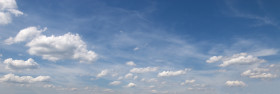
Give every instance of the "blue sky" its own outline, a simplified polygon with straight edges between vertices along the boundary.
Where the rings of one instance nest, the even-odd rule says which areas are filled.
[[[263,0],[180,0],[173,1],[167,0],[60,0],[59,2],[55,0],[0,0],[0,93],[11,94],[103,94],[223,94],[278,94],[280,84],[279,77],[280,73],[279,54],[279,44],[280,16],[278,7],[280,2],[276,0],[267,1]]]

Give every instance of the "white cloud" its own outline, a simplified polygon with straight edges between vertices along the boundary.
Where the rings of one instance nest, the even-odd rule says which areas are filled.
[[[144,68],[134,68],[130,70],[130,72],[135,73],[141,73],[152,72],[157,71],[158,68],[156,67],[148,67]]]
[[[16,70],[20,70],[31,69],[35,69],[39,68],[39,64],[35,62],[32,58],[30,58],[27,60],[26,61],[22,60],[14,60],[11,58],[9,58],[5,60],[4,63],[5,65],[6,63],[6,67],[7,69]]]
[[[265,56],[276,55],[277,54],[279,50],[275,49],[264,49],[254,52],[250,53],[255,56]]]
[[[262,59],[260,59],[251,55],[249,55],[246,53],[241,53],[239,54],[235,54],[231,57],[224,60],[222,64],[221,64],[218,66],[225,67],[230,65],[239,64],[249,64],[258,63],[262,63],[266,61]]]
[[[32,26],[33,27],[28,27],[21,30],[19,32],[16,36],[17,37],[12,38],[14,37],[11,37],[5,40],[5,43],[9,45],[15,43],[26,41],[31,40],[36,37],[40,36],[42,32],[46,31],[47,29],[48,28],[40,29],[36,27]]]
[[[186,79],[185,84],[191,84],[195,82],[195,80],[187,80]]]
[[[129,73],[125,75],[126,80],[128,78],[132,78],[133,76],[133,74],[131,73]]]
[[[210,63],[221,61],[222,61],[222,64],[218,65],[221,67],[226,67],[230,65],[236,65],[249,64],[262,63],[266,61],[262,59],[259,59],[259,58],[252,55],[248,55],[247,53],[241,53],[237,54],[234,54],[234,55],[230,57],[216,56],[211,57],[210,59],[205,62]]]
[[[165,77],[172,76],[176,76],[180,75],[185,74],[192,69],[185,69],[185,70],[171,71],[165,71],[158,73],[158,77]]]
[[[132,61],[128,61],[127,63],[126,61],[126,65],[131,66],[136,66],[136,64]]]
[[[137,85],[134,83],[130,83],[126,86],[129,87],[135,87]]]
[[[23,29],[17,34],[15,38],[11,37],[6,40],[5,41],[6,44],[12,44],[18,42],[26,41],[31,40],[25,46],[29,47],[28,52],[29,54],[38,56],[42,56],[42,58],[47,60],[54,61],[65,59],[71,59],[78,60],[81,62],[85,62],[87,63],[95,61],[98,57],[96,53],[90,50],[87,50],[87,46],[85,42],[82,40],[78,34],[67,33],[63,35],[59,36],[53,36],[55,35],[48,36],[40,34],[45,31],[46,31],[46,28],[42,29],[39,29],[35,27],[29,27],[24,29]]]
[[[248,76],[250,78],[264,79],[275,78],[278,76],[275,74],[268,73],[269,71],[269,69],[261,68],[256,68],[254,69],[245,71],[240,75],[244,76]]]
[[[55,88],[55,86],[51,84],[46,84],[42,87],[47,88]]]
[[[12,17],[11,13],[12,14],[16,16],[23,15],[23,12],[22,12],[18,10],[17,9],[17,4],[15,0],[0,0],[0,25],[3,25],[8,24],[12,22]]]
[[[135,51],[139,50],[139,47],[135,47],[133,50]]]
[[[135,81],[138,77],[139,76],[134,76],[133,78]]]
[[[39,76],[34,78],[30,76],[19,76],[12,74],[8,74],[4,75],[4,76],[0,78],[0,82],[5,82],[20,83],[30,83],[43,82],[48,81],[50,80],[50,76]]]
[[[239,81],[235,80],[237,81],[226,81],[225,85],[231,87],[243,87],[247,85],[242,81]]]
[[[96,76],[98,77],[102,77],[107,75],[108,74],[108,70],[103,70]]]
[[[181,85],[190,84],[194,83],[196,81],[194,80],[185,80],[185,82],[181,83]]]
[[[11,22],[12,19],[10,14],[9,13],[1,12],[0,13],[0,25],[12,23]]]
[[[111,85],[118,85],[122,82],[120,81],[114,81],[109,84]]]
[[[205,61],[208,63],[213,63],[219,61],[224,57],[222,56],[213,56],[211,57],[207,60]]]
[[[150,83],[151,82],[155,82],[159,81],[155,78],[152,78],[146,81]]]
[[[51,61],[55,61],[63,59],[73,59],[80,60],[80,62],[91,62],[96,60],[97,59],[97,55],[95,52],[87,50],[87,45],[81,39],[79,35],[77,34],[68,33],[61,36],[55,36],[53,35],[48,37],[44,35],[42,35],[33,39],[33,40],[26,44],[26,46],[30,47],[28,51],[29,54],[33,55],[42,56],[43,59],[46,59]]]

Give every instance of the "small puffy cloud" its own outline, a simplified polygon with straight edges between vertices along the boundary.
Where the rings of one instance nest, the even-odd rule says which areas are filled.
[[[194,80],[184,80],[186,81],[180,84],[183,85],[188,84],[192,84],[196,81]]]
[[[157,71],[158,68],[156,67],[148,67],[144,68],[134,68],[130,70],[130,72],[135,73],[141,73],[152,72]]]
[[[151,93],[158,93],[158,91],[156,90],[151,90]]]
[[[21,30],[19,32],[13,39],[13,37],[9,37],[9,38],[5,40],[5,43],[9,45],[15,43],[26,41],[27,41],[39,36],[40,34],[41,36],[41,33],[47,30],[47,28],[41,29],[40,29],[36,27],[32,26],[33,27],[28,27]]]
[[[51,84],[46,84],[42,87],[47,88],[55,88],[55,86]]]
[[[237,81],[226,81],[225,85],[231,87],[243,87],[247,85],[242,81],[239,81],[235,80]]]
[[[139,50],[139,47],[135,47],[133,50],[135,51]]]
[[[155,78],[147,79],[143,78],[139,81],[145,82],[144,81],[149,83],[153,82],[157,82],[159,81]]]
[[[125,75],[125,77],[126,79],[134,77],[133,76],[133,74],[131,73],[129,73]]]
[[[134,83],[130,83],[126,86],[129,87],[136,87],[136,84]]]
[[[268,73],[269,71],[269,69],[261,68],[256,68],[254,69],[245,71],[240,75],[244,76],[248,76],[250,78],[265,79],[275,78],[278,76],[275,74]]]
[[[185,69],[185,70],[171,71],[165,71],[158,73],[158,77],[165,77],[172,76],[176,76],[180,75],[185,74],[192,69]]]
[[[155,82],[159,81],[155,78],[150,78],[152,79],[147,80],[147,82]]]
[[[136,64],[132,61],[128,61],[127,63],[126,61],[126,65],[131,66],[136,66]]]
[[[208,63],[213,63],[219,61],[224,57],[222,56],[213,56],[211,57],[207,60],[205,61]]]
[[[228,57],[218,56],[214,56],[209,59],[205,62],[210,63],[221,61],[222,61],[222,64],[218,65],[221,67],[226,67],[232,65],[238,65],[249,64],[262,63],[266,61],[262,59],[259,59],[259,58],[252,55],[248,55],[247,53],[241,53],[237,54],[232,55],[234,56]]]
[[[31,69],[35,69],[39,68],[39,64],[35,62],[32,58],[30,58],[27,60],[26,61],[22,60],[14,60],[11,58],[7,58],[9,59],[4,60],[4,64],[6,64],[6,68],[8,69],[15,70],[22,70]]]
[[[108,70],[103,70],[96,76],[98,77],[102,77],[107,75],[108,74]]]
[[[34,78],[30,76],[19,76],[12,74],[8,74],[4,75],[4,76],[0,78],[0,82],[5,82],[20,83],[30,83],[43,82],[48,81],[50,80],[50,76],[39,76]]]
[[[139,76],[134,76],[133,78],[135,81],[138,77]]]
[[[12,22],[12,15],[18,16],[23,15],[23,12],[22,12],[18,10],[17,9],[17,5],[16,0],[0,0],[0,25],[3,25],[8,24]]]
[[[109,84],[110,85],[118,85],[122,82],[120,81],[114,81]]]

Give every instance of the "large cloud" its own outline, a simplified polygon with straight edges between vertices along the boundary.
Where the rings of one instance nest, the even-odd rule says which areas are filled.
[[[19,83],[30,83],[43,82],[48,81],[50,80],[50,76],[39,76],[34,78],[30,76],[19,76],[12,74],[8,74],[4,75],[4,76],[0,78],[0,82],[4,82]]]
[[[97,55],[95,52],[87,50],[87,45],[83,42],[78,34],[77,34],[68,33],[61,36],[54,36],[54,35],[47,37],[49,36],[42,35],[33,39],[33,40],[26,44],[26,46],[30,47],[28,51],[29,54],[33,55],[42,56],[44,60],[45,59],[52,61],[55,61],[63,59],[73,59],[80,60],[80,62],[91,62],[97,59]]]
[[[12,22],[12,15],[19,16],[19,15],[23,15],[23,12],[22,12],[18,10],[17,9],[17,4],[15,0],[0,0],[0,25],[3,25],[8,24]]]
[[[27,41],[39,36],[40,34],[41,36],[41,33],[47,30],[47,28],[41,29],[40,29],[36,27],[32,26],[33,27],[28,27],[24,29],[20,30],[20,32],[15,36],[17,37],[12,38],[14,37],[11,37],[6,40],[5,39],[5,43],[9,45],[15,43],[26,41]]]
[[[130,70],[130,72],[135,73],[141,73],[152,72],[157,71],[158,68],[156,67],[148,67],[144,68],[134,68]]]
[[[47,60],[54,61],[65,59],[73,59],[78,60],[81,62],[92,62],[96,60],[97,58],[97,54],[91,50],[87,50],[87,46],[85,42],[82,40],[78,34],[67,33],[63,35],[59,36],[53,36],[55,35],[48,36],[41,34],[42,32],[46,31],[46,28],[42,29],[38,29],[37,27],[27,27],[27,28],[20,30],[20,31],[16,36],[15,38],[11,37],[5,41],[7,45],[8,44],[12,44],[18,42],[29,41],[25,46],[29,47],[28,52],[29,54],[38,56],[42,56],[42,58]]]
[[[185,74],[192,69],[185,69],[185,70],[171,71],[165,71],[158,73],[158,77],[165,77],[172,76],[176,76],[180,75]]]
[[[278,76],[276,74],[268,73],[269,71],[269,69],[263,68],[256,68],[254,69],[248,70],[243,72],[241,75],[243,76],[247,76],[250,78],[267,79],[271,78],[275,78]]]
[[[229,57],[218,56],[214,56],[210,58],[207,60],[205,61],[208,63],[212,63],[220,61],[222,61],[222,64],[218,65],[221,67],[226,67],[232,65],[240,65],[247,64],[262,63],[266,61],[262,59],[260,59],[257,57],[250,55],[249,55],[246,53],[240,53],[238,54],[234,54],[233,56]]]
[[[247,85],[242,81],[239,81],[237,80],[235,81],[226,81],[225,85],[231,87],[243,87]]]
[[[33,69],[37,69],[39,66],[39,64],[35,62],[32,58],[30,58],[27,60],[26,61],[22,60],[14,60],[11,58],[9,58],[5,60],[4,63],[5,65],[6,63],[6,67],[7,69],[16,70],[20,70]]]

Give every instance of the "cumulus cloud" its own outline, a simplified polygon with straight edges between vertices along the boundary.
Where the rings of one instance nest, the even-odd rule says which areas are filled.
[[[133,74],[131,73],[129,73],[125,75],[126,80],[128,78],[132,78],[133,76]]]
[[[183,85],[188,84],[192,84],[196,81],[194,80],[184,80],[186,81],[180,84]]]
[[[249,55],[246,53],[239,53],[241,54],[236,54],[231,57],[224,60],[222,64],[221,64],[218,66],[225,67],[230,65],[239,64],[247,64],[258,63],[262,63],[266,61],[262,59],[260,59],[257,57],[251,56],[253,55]]]
[[[158,77],[165,77],[172,76],[176,76],[180,75],[185,74],[192,69],[185,69],[185,70],[171,71],[165,71],[158,73]]]
[[[50,80],[50,76],[38,76],[34,78],[30,76],[19,76],[12,74],[8,74],[4,75],[4,76],[0,78],[0,82],[4,82],[19,83],[30,83],[43,82],[48,81]]]
[[[205,61],[208,63],[213,63],[221,60],[223,56],[213,56],[211,57],[207,60]]]
[[[247,85],[242,81],[239,81],[237,80],[235,81],[226,81],[225,85],[231,87],[243,87]]]
[[[12,15],[18,16],[23,15],[23,12],[19,11],[17,8],[17,4],[15,0],[0,0],[0,25],[3,25],[8,24],[12,22]]]
[[[130,72],[135,73],[141,73],[152,72],[157,71],[158,68],[156,67],[148,67],[144,68],[134,68],[130,70]]]
[[[126,61],[126,65],[131,66],[136,66],[136,64],[132,61],[128,61],[127,63]]]
[[[33,40],[26,44],[26,46],[30,47],[28,51],[29,54],[33,55],[42,56],[44,60],[45,59],[52,61],[55,61],[63,59],[76,59],[81,61],[79,62],[91,62],[97,59],[97,55],[95,52],[87,50],[87,45],[83,42],[78,34],[77,34],[68,33],[61,36],[55,36],[53,35],[48,37],[44,35],[42,35],[33,39]]]
[[[31,69],[35,69],[39,68],[39,64],[35,62],[32,58],[30,58],[27,60],[26,61],[22,60],[14,60],[11,58],[7,58],[9,59],[4,60],[4,64],[6,64],[6,68],[8,69],[15,70],[22,70]]]
[[[27,41],[39,36],[40,35],[42,35],[40,34],[48,29],[46,28],[42,29],[36,28],[38,27],[30,26],[32,27],[28,27],[21,30],[19,32],[14,38],[12,37],[9,38],[5,40],[5,43],[9,45],[15,43],[26,41]]]
[[[96,76],[98,77],[102,77],[107,75],[108,74],[108,70],[103,70]]]
[[[248,76],[250,78],[264,79],[275,78],[278,76],[276,74],[268,73],[269,71],[269,69],[263,68],[256,68],[254,69],[248,70],[243,72],[241,75],[244,76]]]
[[[41,34],[42,32],[46,31],[46,27],[45,29],[39,29],[35,27],[27,27],[29,28],[22,29],[16,36],[15,38],[11,37],[6,40],[6,44],[12,44],[18,42],[26,41],[31,40],[25,46],[29,47],[28,52],[29,54],[38,56],[42,56],[42,58],[47,60],[54,61],[65,59],[71,59],[78,60],[81,62],[92,62],[96,60],[97,58],[97,54],[91,50],[87,50],[87,46],[85,42],[82,40],[78,34],[67,33],[63,35],[59,36],[53,36],[55,35],[48,36]]]
[[[266,61],[262,59],[259,59],[259,58],[252,55],[250,55],[246,53],[241,53],[237,54],[232,55],[234,56],[228,57],[218,56],[214,56],[210,58],[205,62],[210,63],[221,61],[222,61],[222,64],[218,65],[221,67],[226,67],[230,65],[238,65],[247,64],[262,63]]]
[[[134,83],[130,83],[126,86],[129,87],[135,87],[137,85]]]
[[[109,84],[110,85],[118,85],[122,82],[120,81],[114,81]]]

